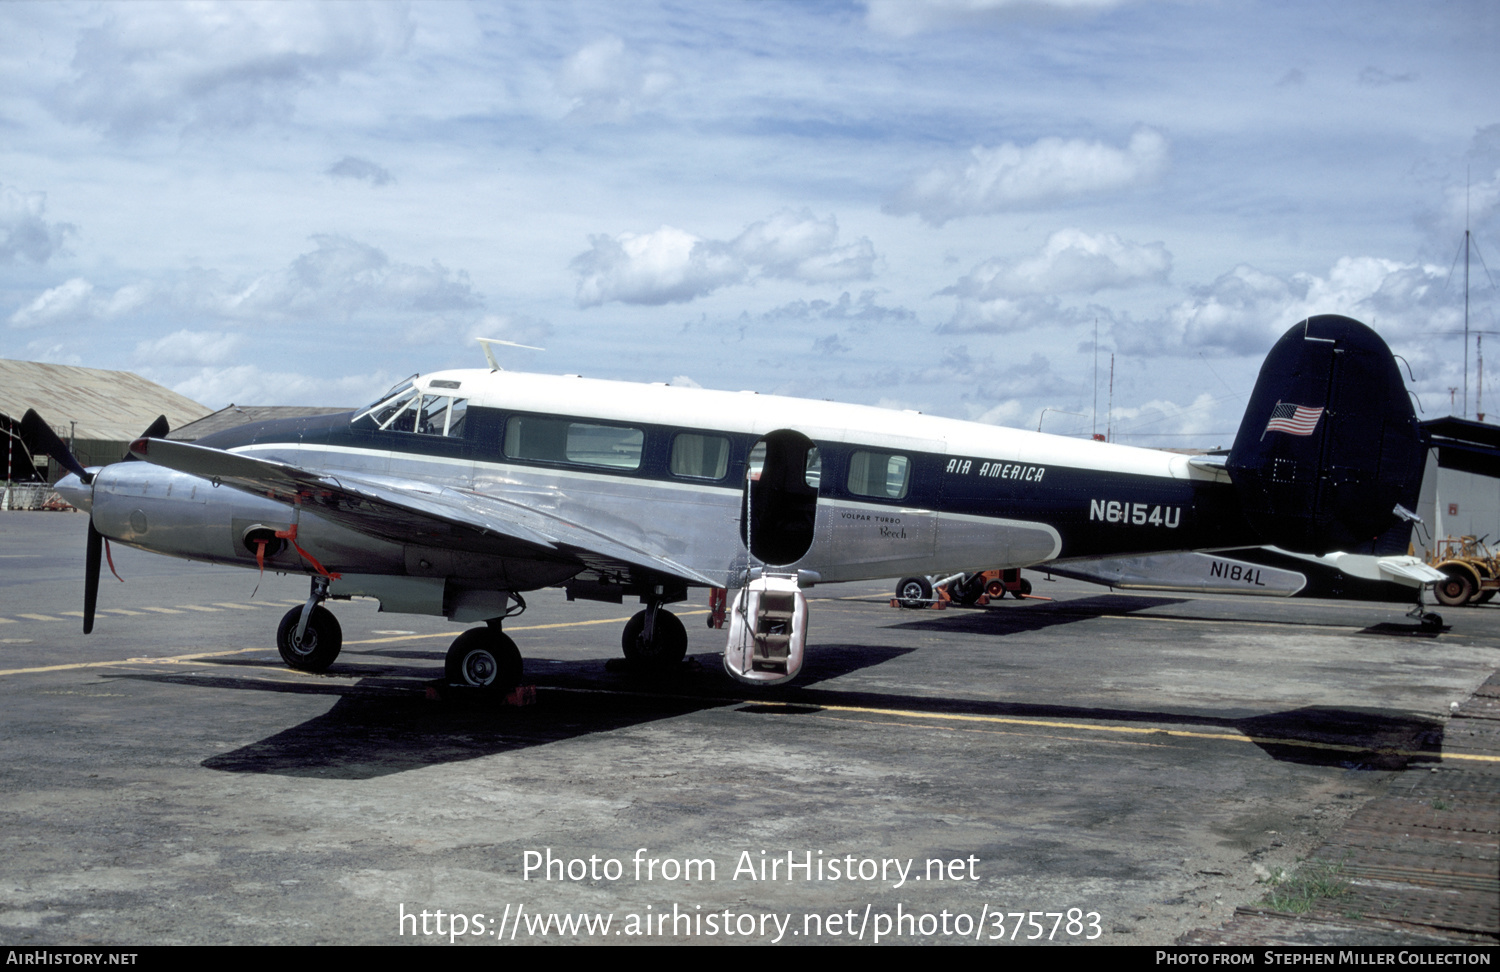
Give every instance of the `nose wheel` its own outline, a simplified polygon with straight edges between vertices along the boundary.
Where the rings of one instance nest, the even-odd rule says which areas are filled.
[[[658,607],[652,607],[637,613],[625,626],[622,636],[622,648],[626,659],[633,664],[651,670],[663,670],[673,668],[682,662],[686,654],[688,639],[685,627],[677,616]]]
[[[445,665],[446,680],[451,685],[480,691],[487,695],[502,696],[510,694],[520,683],[523,666],[521,654],[513,641],[496,627],[474,628],[458,636],[448,650]]]

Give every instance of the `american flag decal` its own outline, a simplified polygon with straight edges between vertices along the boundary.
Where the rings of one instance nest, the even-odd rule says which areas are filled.
[[[1301,436],[1308,436],[1313,433],[1323,412],[1323,408],[1312,408],[1286,403],[1278,403],[1273,410],[1265,431],[1279,431]]]

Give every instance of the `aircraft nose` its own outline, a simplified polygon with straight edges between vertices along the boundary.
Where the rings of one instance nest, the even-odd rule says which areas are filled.
[[[77,474],[69,473],[58,481],[53,487],[71,505],[86,512],[91,511],[93,493],[91,485],[85,485]]]

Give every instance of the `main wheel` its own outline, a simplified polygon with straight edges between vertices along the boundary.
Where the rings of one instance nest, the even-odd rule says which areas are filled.
[[[1441,604],[1451,607],[1465,605],[1475,593],[1476,586],[1471,578],[1464,573],[1456,572],[1447,575],[1444,580],[1438,582],[1435,588],[1435,596]]]
[[[622,648],[626,659],[633,663],[655,669],[665,669],[673,667],[682,662],[686,654],[688,639],[686,630],[679,618],[670,612],[658,609],[653,641],[647,642],[644,638],[646,611],[641,611],[632,617],[625,627],[622,636]]]
[[[451,685],[482,690],[488,694],[507,695],[520,683],[523,667],[521,655],[515,643],[501,631],[486,627],[470,629],[458,636],[448,650],[445,663],[445,677]]]
[[[292,668],[312,672],[326,671],[339,655],[342,643],[342,631],[336,616],[320,605],[313,608],[301,640],[296,639],[296,629],[303,611],[302,607],[293,608],[283,616],[277,631],[277,644],[279,652],[285,663]]]
[[[914,576],[901,579],[896,588],[896,596],[901,606],[908,609],[918,609],[926,607],[931,603],[933,595],[932,586],[925,577]]]

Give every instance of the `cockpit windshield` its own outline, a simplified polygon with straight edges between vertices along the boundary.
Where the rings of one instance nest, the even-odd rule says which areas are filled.
[[[395,386],[377,401],[355,415],[352,424],[356,427],[386,431],[462,438],[468,399],[450,395],[422,394],[411,379]],[[433,382],[434,386],[447,383]]]

